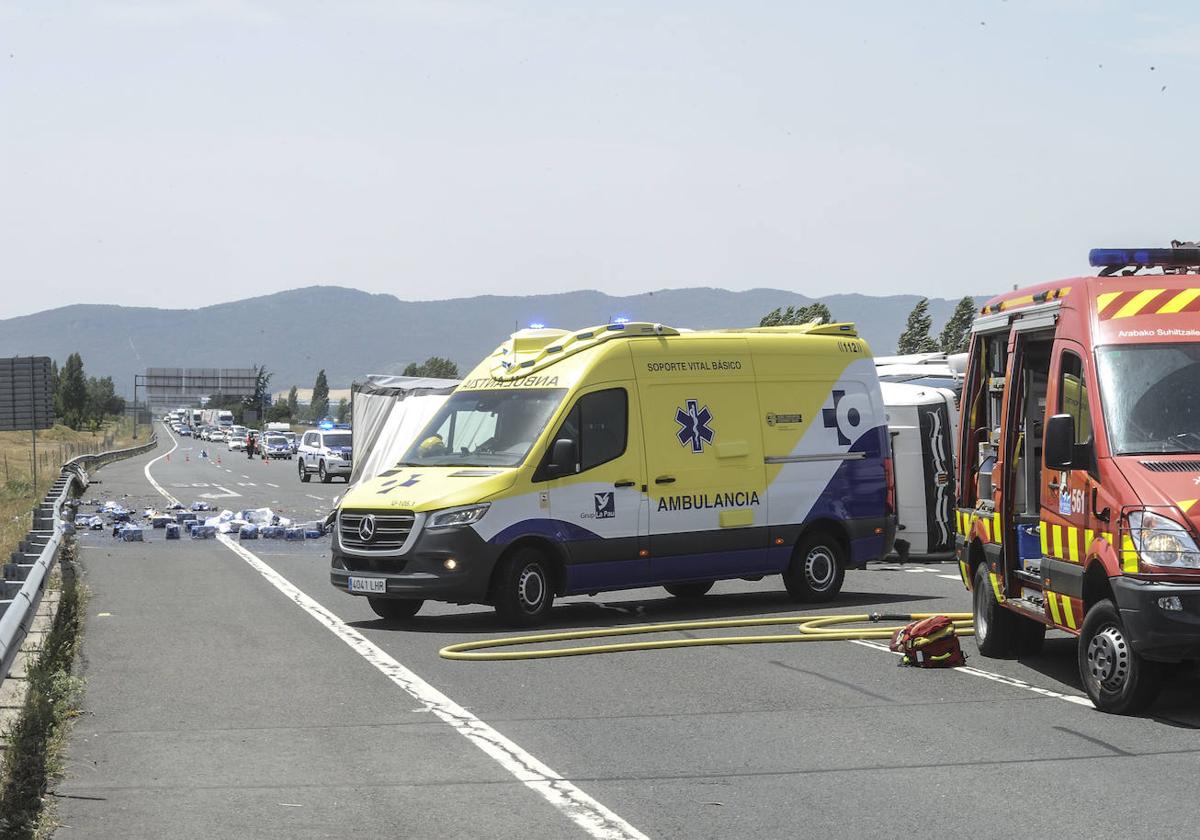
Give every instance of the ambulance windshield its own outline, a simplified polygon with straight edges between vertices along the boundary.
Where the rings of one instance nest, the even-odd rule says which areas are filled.
[[[517,466],[522,462],[565,395],[565,389],[505,389],[501,390],[461,391],[453,394],[419,435],[401,460],[400,465],[419,466]]]
[[[1181,453],[1200,453],[1200,343],[1113,346],[1100,348],[1097,354],[1099,379],[1111,450],[1114,455]]]

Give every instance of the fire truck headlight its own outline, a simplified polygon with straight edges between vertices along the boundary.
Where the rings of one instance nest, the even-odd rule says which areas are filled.
[[[1184,526],[1159,514],[1148,511],[1134,511],[1128,515],[1129,534],[1142,562],[1150,566],[1165,568],[1200,568],[1200,548]]]

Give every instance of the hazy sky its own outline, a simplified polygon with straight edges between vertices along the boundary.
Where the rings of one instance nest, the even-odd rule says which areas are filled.
[[[596,288],[613,294],[677,286],[780,287],[808,294],[909,292],[952,297],[1085,272],[1088,247],[1162,245],[1172,238],[1200,238],[1196,156],[1200,93],[1200,6],[1184,3],[1052,2],[946,0],[942,2],[463,2],[352,0],[324,3],[218,0],[71,2],[0,2],[0,318],[79,301],[190,307],[313,284],[337,284],[414,299]]]

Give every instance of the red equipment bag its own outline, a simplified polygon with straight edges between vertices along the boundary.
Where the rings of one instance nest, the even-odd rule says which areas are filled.
[[[962,651],[952,620],[944,614],[916,621],[896,630],[889,645],[890,649],[903,654],[902,664],[926,668],[940,668],[957,667],[965,664],[966,658]]]

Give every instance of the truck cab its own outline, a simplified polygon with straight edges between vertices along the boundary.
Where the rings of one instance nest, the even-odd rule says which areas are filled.
[[[977,642],[982,655],[1031,654],[1040,649],[1048,626],[1078,637],[1079,676],[1092,702],[1103,711],[1129,715],[1147,707],[1158,693],[1165,663],[1200,658],[1200,504],[1200,277],[1200,247],[1163,249],[1097,249],[1089,257],[1099,274],[1032,286],[994,298],[983,307],[973,326],[959,425],[957,555],[964,584],[972,590]]]

